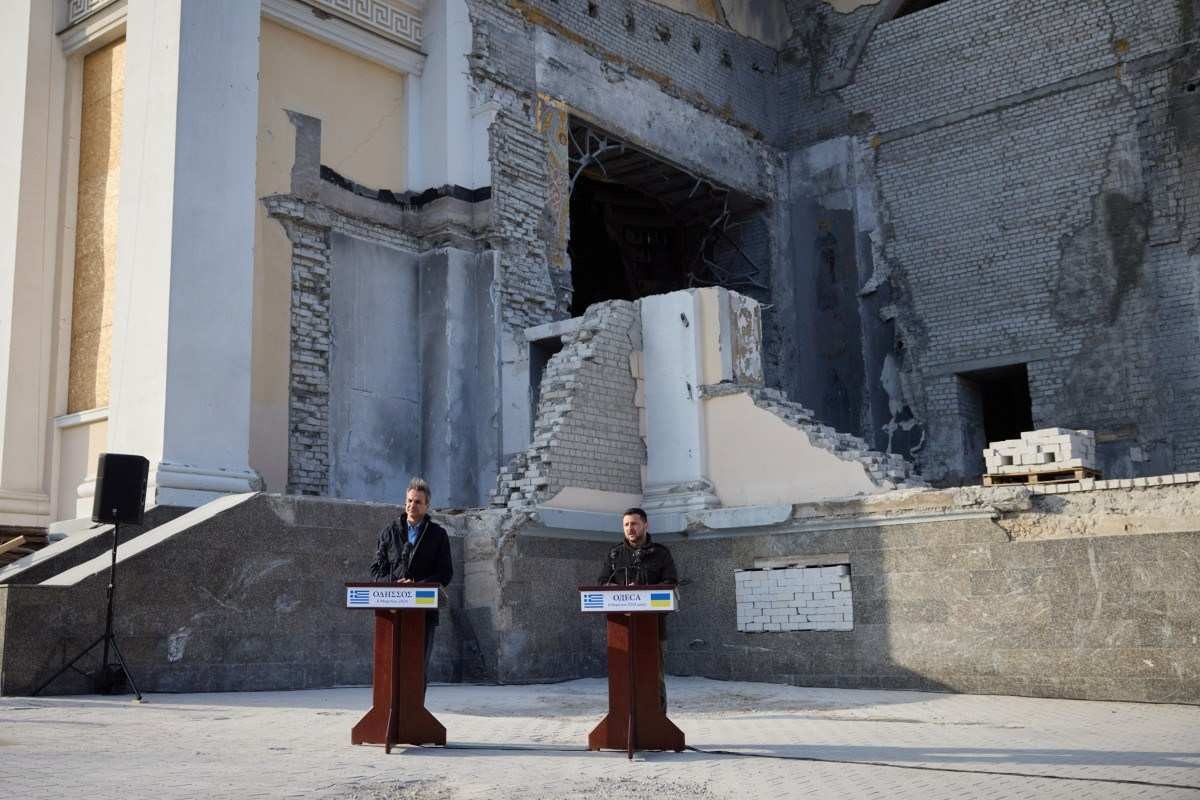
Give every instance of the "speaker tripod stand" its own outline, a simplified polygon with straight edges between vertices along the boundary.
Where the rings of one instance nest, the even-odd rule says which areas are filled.
[[[103,644],[103,653],[100,667],[93,675],[93,688],[95,692],[102,694],[114,693],[122,674],[140,704],[143,700],[120,649],[113,629],[114,615],[114,591],[116,579],[116,562],[120,525],[119,521],[114,521],[109,578],[106,591],[107,603],[105,632],[33,691],[31,695],[37,695],[52,682],[69,670],[87,677],[87,674],[76,668],[75,664],[98,645]],[[109,653],[110,645],[119,663],[109,664]],[[115,508],[112,513],[114,520],[119,516]]]

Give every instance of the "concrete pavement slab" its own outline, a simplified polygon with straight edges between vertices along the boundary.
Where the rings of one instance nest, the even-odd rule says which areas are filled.
[[[448,748],[397,747],[387,756],[381,747],[349,745],[349,729],[371,703],[368,688],[262,693],[150,695],[140,706],[122,697],[0,698],[0,795],[23,798],[88,797],[128,800],[212,797],[317,798],[324,800],[519,798],[546,799],[805,798],[1200,798],[1200,707],[885,691],[816,689],[691,678],[669,678],[670,716],[685,732],[691,750],[683,753],[641,753],[629,762],[623,753],[585,751],[586,735],[606,711],[606,683],[598,679],[529,686],[434,685],[428,705],[448,729]]]

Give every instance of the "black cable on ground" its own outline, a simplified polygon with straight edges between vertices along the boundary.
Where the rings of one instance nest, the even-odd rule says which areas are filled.
[[[961,773],[981,775],[1022,777],[1054,780],[1092,782],[1148,786],[1155,787],[1188,789],[1200,791],[1200,785],[1179,784],[1132,779],[1086,777],[1010,771],[973,769],[935,766],[900,764],[889,762],[862,761],[826,758],[811,756],[792,756],[719,750],[708,750],[687,746],[687,750],[705,754],[720,755],[852,765],[884,767],[910,770]]]
[[[702,754],[793,761],[879,767],[910,770],[955,773],[1004,777],[1016,777],[1055,780],[1143,786],[1161,788],[1176,788],[1200,791],[1200,785],[1182,784],[1131,779],[1074,776],[994,770],[987,770],[921,765],[909,765],[896,763],[825,758],[813,756],[793,756],[720,750],[708,750],[686,745],[686,750]],[[554,752],[575,753],[590,752],[584,747],[570,747],[447,744],[442,749],[477,750],[493,750],[523,752]]]

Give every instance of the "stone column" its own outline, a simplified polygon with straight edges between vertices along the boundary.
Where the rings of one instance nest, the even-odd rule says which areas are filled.
[[[109,450],[146,455],[152,465],[147,504],[196,506],[223,493],[257,489],[258,478],[248,465],[250,402],[251,334],[260,4],[241,0],[128,0],[125,128],[112,357]]]
[[[703,409],[700,389],[704,375],[700,294],[695,291],[678,291],[644,298],[640,302],[643,334],[647,461],[643,504],[647,511],[662,513],[695,511],[720,505],[707,476]]]
[[[0,526],[43,527],[49,523],[48,424],[51,379],[55,243],[57,239],[55,204],[58,190],[61,140],[55,120],[61,124],[65,62],[54,34],[54,3],[37,0],[7,0],[0,4],[0,115]]]

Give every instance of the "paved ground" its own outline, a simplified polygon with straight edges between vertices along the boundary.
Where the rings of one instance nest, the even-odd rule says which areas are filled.
[[[606,710],[605,684],[597,679],[526,687],[433,686],[428,705],[448,728],[449,749],[351,747],[348,730],[369,705],[369,689],[227,694],[151,695],[142,706],[123,698],[0,698],[0,797],[93,799],[298,797],[343,800],[497,798],[574,799],[777,798],[1188,798],[1200,800],[1200,707],[897,692],[811,689],[696,679],[669,679],[670,713],[696,751],[640,754],[630,763],[623,753],[587,753],[585,736]]]

